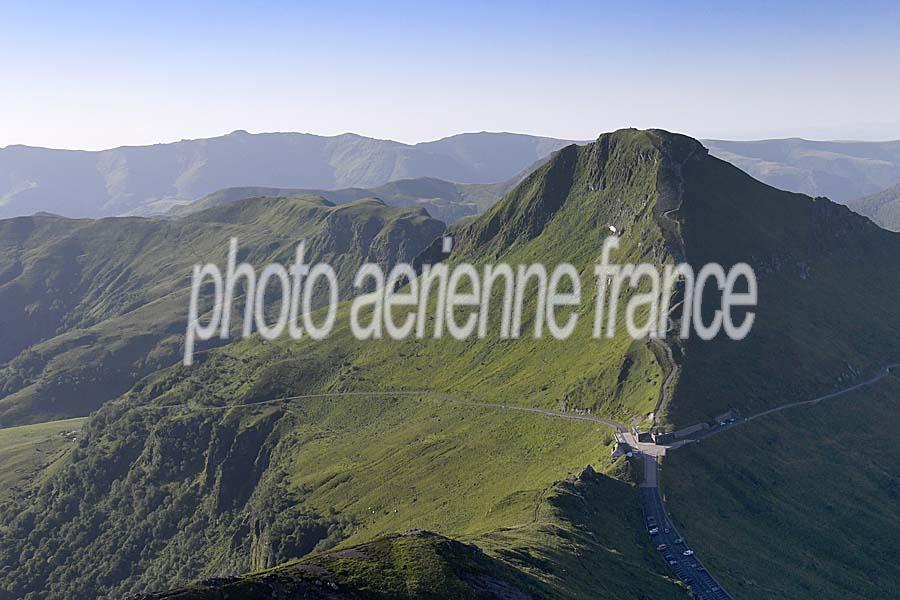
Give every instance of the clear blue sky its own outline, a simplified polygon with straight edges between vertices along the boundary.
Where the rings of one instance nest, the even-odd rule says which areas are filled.
[[[415,143],[465,131],[502,130],[583,139],[623,126],[661,127],[701,137],[751,138],[800,136],[817,138],[900,139],[900,2],[743,2],[729,9],[720,3],[678,2],[582,2],[454,3],[450,6],[422,3],[252,3],[248,2],[50,3],[35,1],[0,7],[0,146],[16,143],[89,149],[219,135],[236,129],[334,134],[348,132]]]

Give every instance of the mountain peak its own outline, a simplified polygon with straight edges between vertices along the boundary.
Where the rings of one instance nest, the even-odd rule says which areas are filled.
[[[659,129],[642,130],[628,128],[602,134],[593,142],[583,146],[569,145],[554,153],[544,165],[538,168],[481,218],[474,222],[461,233],[461,244],[490,245],[499,254],[517,241],[524,243],[542,234],[552,221],[570,221],[569,235],[577,231],[594,238],[612,222],[621,223],[638,219],[649,210],[668,239],[673,253],[681,257],[682,251],[673,234],[676,225],[667,214],[680,206],[682,195],[682,167],[690,161],[708,158],[707,148],[693,138]]]

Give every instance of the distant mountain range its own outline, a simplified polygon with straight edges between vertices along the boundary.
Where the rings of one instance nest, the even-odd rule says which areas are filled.
[[[752,141],[702,140],[710,153],[733,164],[761,181],[784,190],[799,192],[813,197],[824,196],[836,202],[842,203],[883,190],[900,182],[900,141],[874,142],[811,141],[798,138]]]
[[[92,217],[157,214],[187,200],[194,200],[224,188],[239,186],[327,189],[379,186],[400,179],[431,177],[464,184],[495,183],[515,177],[571,141],[507,133],[471,133],[414,145],[347,134],[329,137],[298,133],[274,133],[254,134],[238,131],[220,137],[138,147],[124,147],[94,152],[11,146],[0,149],[0,218],[28,215],[43,211],[70,217]]]
[[[45,212],[71,217],[97,217],[132,215],[182,214],[231,201],[263,195],[274,196],[317,194],[337,204],[375,196],[396,207],[422,206],[437,218],[449,223],[484,211],[554,152],[574,142],[568,140],[509,133],[469,133],[412,145],[349,134],[328,137],[298,133],[250,133],[238,131],[224,136],[148,146],[124,147],[94,152],[13,146],[0,149],[0,219]],[[900,229],[894,210],[878,199],[856,202],[900,183],[900,142],[823,142],[791,138],[754,141],[702,140],[712,155],[734,164],[759,180],[779,188],[851,204],[885,228]],[[196,210],[189,206],[200,199]]]
[[[870,218],[884,228],[894,231],[900,231],[900,183],[881,192],[850,201],[847,205],[855,211]]]

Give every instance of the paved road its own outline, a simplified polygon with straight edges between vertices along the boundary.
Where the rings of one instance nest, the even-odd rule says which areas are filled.
[[[640,494],[648,531],[655,525],[659,531],[651,537],[655,547],[664,544],[668,547],[661,552],[672,573],[680,580],[689,584],[696,598],[703,600],[732,600],[729,595],[706,569],[696,554],[686,557],[682,554],[688,546],[669,519],[659,492],[659,461],[667,452],[765,416],[799,406],[814,405],[873,384],[891,375],[892,370],[900,367],[899,363],[884,367],[876,376],[844,389],[809,400],[785,404],[753,415],[747,418],[719,424],[709,429],[699,431],[674,443],[666,445],[638,442],[630,432],[625,432],[623,436],[627,443],[642,456],[644,463],[644,480],[640,485]],[[683,544],[675,544],[675,539],[681,539]]]
[[[642,452],[644,477],[640,485],[641,488],[647,488],[658,489],[658,475],[659,471],[658,456],[644,453]]]
[[[875,376],[865,381],[841,390],[815,398],[811,400],[796,402],[784,405],[758,413],[750,417],[745,421],[751,421],[764,416],[799,406],[812,405],[859,389],[873,384],[885,378],[890,375],[892,370],[900,367],[900,363],[896,363],[885,367]]]
[[[811,406],[843,395],[877,383],[892,374],[893,369],[900,369],[900,362],[885,367],[874,376],[869,379],[843,389],[808,400],[784,404],[771,409],[765,410],[745,418],[717,425],[707,430],[702,430],[684,438],[673,444],[666,447],[671,450],[691,442],[697,441],[710,436],[745,424],[766,416],[800,406]]]
[[[767,415],[803,405],[812,405],[847,393],[875,383],[890,375],[892,369],[900,368],[900,362],[886,367],[872,378],[845,389],[809,400],[787,404],[755,414],[748,418],[718,425],[698,432],[668,445],[638,442],[623,424],[610,419],[590,415],[517,405],[471,401],[435,391],[340,392],[291,396],[238,406],[249,406],[286,403],[302,399],[350,396],[411,396],[418,395],[431,396],[445,401],[473,407],[534,413],[556,418],[595,422],[615,428],[630,446],[639,453],[644,461],[644,480],[640,485],[641,501],[649,532],[651,522],[660,530],[652,536],[654,547],[665,543],[666,549],[659,552],[676,578],[688,584],[698,600],[733,600],[706,569],[696,554],[689,556],[683,554],[688,546],[669,519],[659,492],[659,460],[669,451]],[[227,410],[237,406],[199,407],[195,405],[171,405],[165,408],[190,408],[194,410]],[[682,544],[674,543],[681,538]]]
[[[298,395],[240,404],[228,404],[216,406],[204,406],[193,403],[188,403],[164,405],[146,405],[134,408],[151,410],[176,409],[181,408],[196,411],[221,411],[249,407],[284,404],[299,400],[323,398],[355,397],[378,396],[385,397],[408,396],[428,396],[452,403],[479,408],[508,410],[520,412],[525,412],[570,420],[586,421],[606,425],[620,432],[626,432],[625,425],[613,420],[588,414],[501,403],[482,402],[467,400],[444,393],[425,390],[395,390],[393,391],[359,391],[337,392]]]
[[[645,480],[640,489],[641,500],[648,532],[655,526],[659,532],[650,536],[655,547],[665,543],[666,548],[658,552],[676,578],[688,585],[698,600],[732,600],[731,596],[726,593],[715,579],[706,569],[696,553],[687,557],[684,553],[689,547],[669,519],[659,493],[657,473],[658,467],[657,458],[645,454]],[[682,543],[675,543],[678,539]]]

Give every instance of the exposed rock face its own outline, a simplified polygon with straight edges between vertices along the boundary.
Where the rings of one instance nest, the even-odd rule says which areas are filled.
[[[579,480],[585,481],[593,479],[598,475],[591,465],[587,465],[581,472],[578,476]]]

